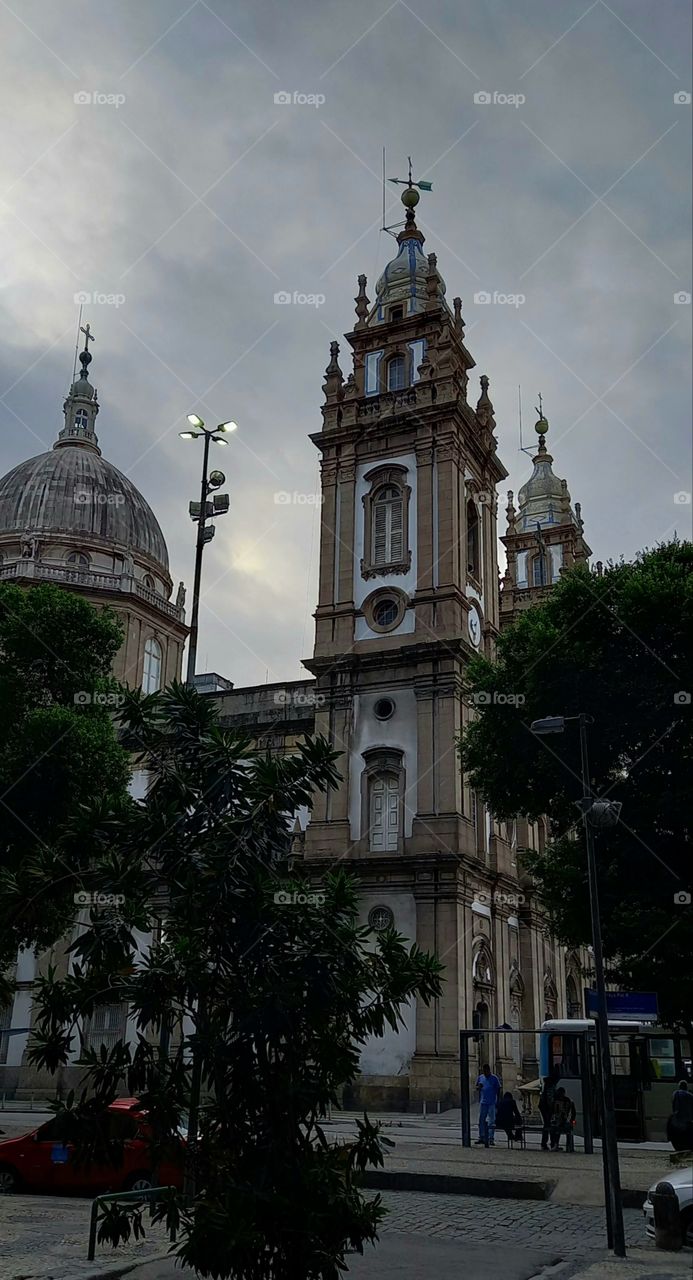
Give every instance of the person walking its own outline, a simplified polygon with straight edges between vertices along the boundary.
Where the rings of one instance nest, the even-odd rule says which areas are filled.
[[[549,1150],[549,1142],[551,1119],[558,1076],[555,1065],[549,1075],[543,1078],[542,1088],[538,1104],[538,1108],[542,1121],[541,1150]]]
[[[561,1151],[560,1138],[562,1134],[566,1134],[566,1150],[570,1151],[572,1147],[572,1139],[573,1127],[576,1117],[576,1107],[562,1086],[555,1090],[550,1123],[550,1138],[552,1151]]]
[[[672,1113],[667,1124],[667,1136],[676,1151],[693,1149],[693,1093],[689,1090],[687,1081],[682,1080],[672,1095]]]
[[[489,1063],[483,1065],[481,1074],[478,1079],[477,1084],[480,1102],[479,1113],[479,1137],[476,1144],[482,1144],[486,1147],[494,1146],[496,1115],[496,1107],[501,1090],[500,1078],[491,1072]]]

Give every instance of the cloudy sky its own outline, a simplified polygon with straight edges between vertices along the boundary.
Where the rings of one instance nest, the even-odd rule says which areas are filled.
[[[380,231],[382,146],[390,176],[405,175],[407,154],[434,189],[418,206],[427,252],[435,251],[450,297],[460,293],[477,374],[488,372],[499,429],[499,450],[516,491],[531,467],[518,448],[518,384],[530,436],[538,390],[543,393],[556,469],[580,502],[594,558],[628,557],[674,532],[690,537],[690,37],[688,0],[410,0],[342,0],[236,3],[226,0],[0,0],[2,135],[0,142],[0,471],[52,446],[72,369],[79,292],[106,298],[84,309],[96,336],[92,373],[101,402],[98,430],[103,451],[149,498],[168,539],[173,577],[191,583],[194,534],[186,510],[198,487],[200,448],[177,437],[192,409],[209,422],[234,417],[240,425],[222,459],[232,504],[206,554],[199,664],[245,684],[297,676],[312,645],[318,534],[317,453],[307,436],[320,428],[321,385],[331,340],[351,328],[358,272],[373,282],[396,246]],[[274,303],[279,290],[323,297],[322,305]],[[523,298],[518,304],[474,302],[475,292]],[[399,219],[396,189],[389,187],[388,223]]]

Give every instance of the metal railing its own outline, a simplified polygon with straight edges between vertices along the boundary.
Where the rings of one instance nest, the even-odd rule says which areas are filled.
[[[106,1193],[94,1199],[91,1210],[87,1261],[94,1261],[95,1253],[99,1209],[104,1202],[141,1201],[147,1201],[151,1203],[165,1193],[169,1193],[177,1189],[171,1186],[150,1188],[146,1190],[122,1192],[118,1193]],[[173,1244],[176,1239],[176,1232],[173,1227],[170,1232],[170,1239]]]

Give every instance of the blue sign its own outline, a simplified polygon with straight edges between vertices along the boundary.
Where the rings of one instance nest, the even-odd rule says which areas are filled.
[[[57,1164],[67,1164],[69,1160],[69,1149],[65,1144],[56,1142],[52,1144],[51,1153],[51,1162]]]
[[[656,993],[631,992],[618,992],[606,991],[607,1018],[618,1020],[624,1020],[656,1022],[658,1017],[658,999]],[[595,990],[585,989],[587,1017],[597,1017],[597,994]]]

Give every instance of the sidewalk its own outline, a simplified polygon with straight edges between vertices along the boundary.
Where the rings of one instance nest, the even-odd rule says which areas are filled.
[[[368,1174],[368,1187],[528,1199],[548,1199],[566,1205],[602,1206],[604,1202],[602,1160],[600,1144],[591,1156],[578,1149],[574,1153],[541,1151],[539,1134],[529,1134],[527,1149],[507,1148],[505,1135],[497,1135],[497,1146],[462,1148],[460,1136],[460,1110],[429,1118],[391,1113],[372,1115],[383,1123],[384,1134],[396,1145],[385,1158],[385,1168]],[[652,1144],[642,1148],[627,1144],[618,1146],[624,1206],[640,1208],[649,1185],[670,1170],[670,1148]],[[326,1133],[347,1138],[355,1132],[356,1113],[334,1113],[332,1120],[325,1123]]]

